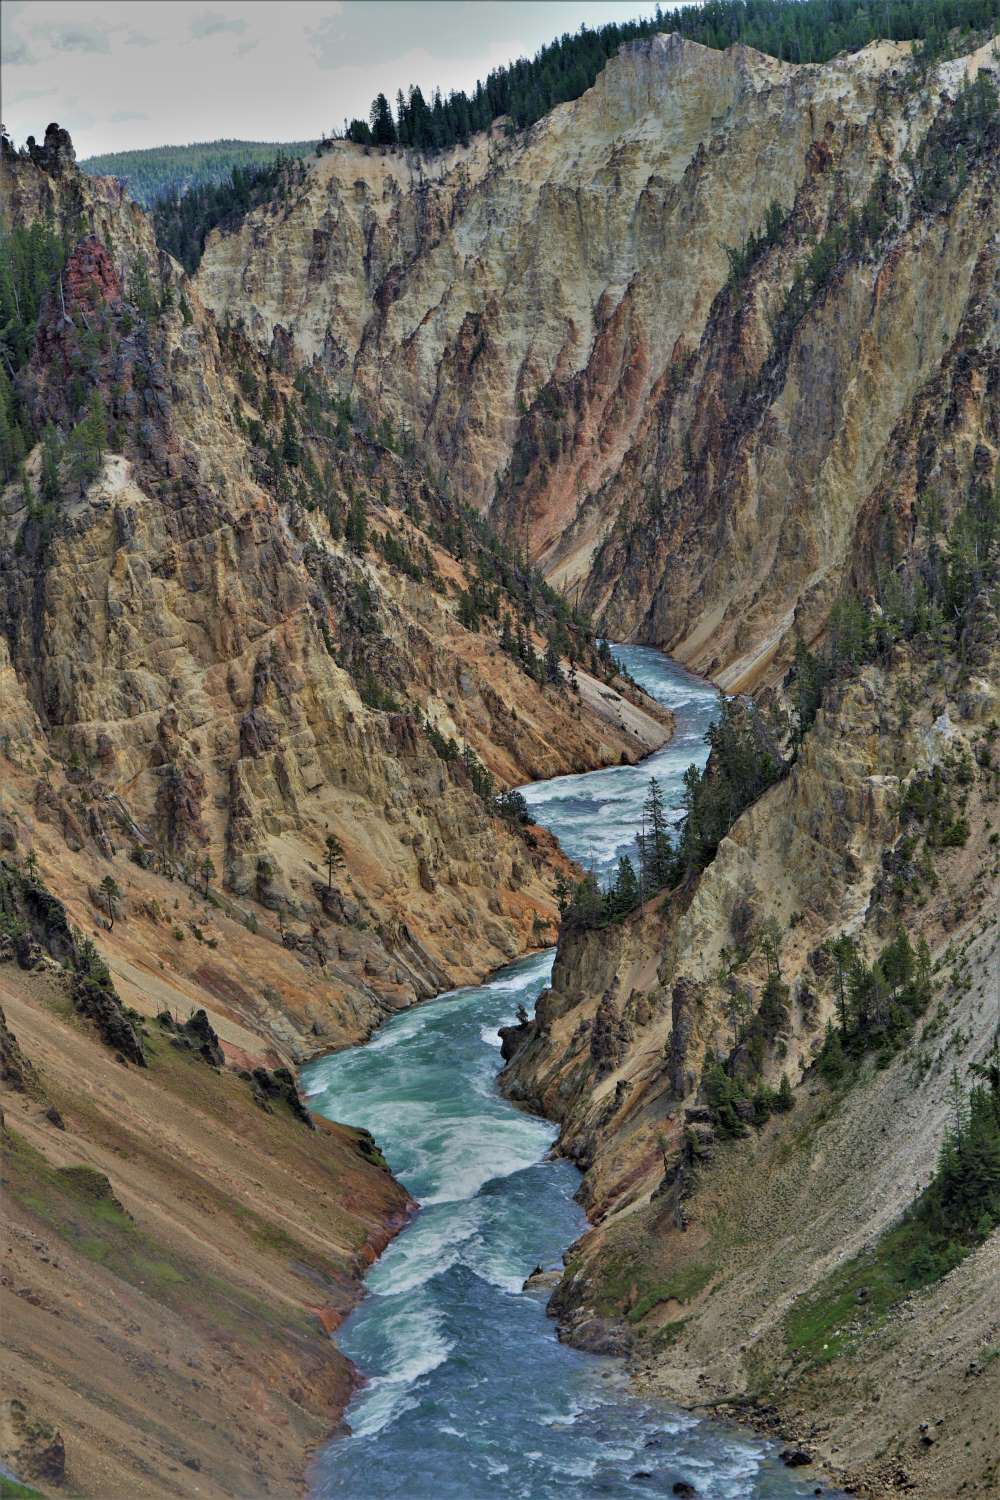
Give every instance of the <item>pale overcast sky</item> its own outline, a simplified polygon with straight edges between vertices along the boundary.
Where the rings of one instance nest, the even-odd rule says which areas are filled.
[[[561,32],[654,13],[654,0],[442,0],[92,0],[2,0],[2,119],[18,145],[54,120],[71,131],[79,158],[105,151],[232,137],[267,140],[309,139],[355,115],[367,116],[371,98],[381,88],[391,97],[414,81],[424,90],[469,87],[493,67],[528,54]]]

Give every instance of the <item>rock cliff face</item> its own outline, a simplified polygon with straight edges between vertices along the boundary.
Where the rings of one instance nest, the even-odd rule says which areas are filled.
[[[485,632],[459,624],[455,602],[469,571],[410,518],[443,527],[448,517],[420,473],[381,445],[354,435],[338,452],[325,482],[368,494],[368,524],[403,540],[426,565],[429,578],[338,542],[304,491],[283,501],[264,482],[245,432],[248,415],[236,378],[263,382],[288,409],[298,396],[287,374],[255,367],[253,352],[221,337],[175,266],[156,252],[145,217],[102,181],[16,157],[7,164],[10,207],[16,222],[82,220],[93,232],[79,240],[42,315],[23,386],[35,425],[72,426],[70,371],[80,368],[87,319],[103,327],[89,372],[106,397],[112,442],[96,480],[47,517],[13,484],[3,500],[3,729],[13,747],[47,755],[54,763],[41,803],[63,809],[49,821],[94,835],[102,853],[145,851],[143,862],[190,875],[209,861],[225,892],[258,908],[256,922],[281,921],[281,937],[314,967],[318,991],[330,995],[332,1034],[355,1035],[357,1006],[370,1015],[482,973],[539,939],[554,911],[547,871],[556,867],[550,841],[491,816],[461,760],[442,759],[441,742],[457,741],[507,784],[642,754],[668,734],[667,719],[581,674],[581,692],[538,684]],[[340,1016],[326,980],[328,958],[351,994],[351,1019]],[[345,856],[334,881],[324,869],[326,834],[338,837]],[[134,304],[143,275],[158,308],[143,321]],[[28,484],[40,477],[38,451],[27,460]]]
[[[59,1343],[37,1309],[57,1294],[26,1183],[41,1171],[52,1232],[64,1244],[81,1206],[118,1233],[109,1270],[72,1242],[74,1272],[107,1307],[161,1236],[169,1246],[153,1301],[176,1317],[158,1360],[184,1395],[142,1459],[163,1490],[229,1493],[288,1476],[351,1380],[302,1320],[308,1281],[326,1329],[350,1306],[362,1265],[407,1210],[368,1141],[307,1131],[286,1068],[318,1049],[360,1040],[389,1013],[553,938],[561,854],[492,790],[642,754],[666,738],[670,724],[606,664],[579,616],[524,563],[526,553],[614,636],[654,643],[787,715],[792,640],[822,644],[841,587],[882,596],[897,573],[925,586],[940,562],[941,527],[971,494],[993,492],[1000,441],[999,127],[967,83],[998,68],[991,47],[919,75],[906,46],[878,44],[820,67],[792,67],[738,46],[722,54],[665,35],[621,51],[589,91],[519,136],[499,129],[433,161],[334,142],[286,200],[211,238],[195,280],[157,251],[147,219],[112,182],[80,178],[65,131],[3,161],[3,210],[13,225],[54,224],[69,254],[43,303],[17,389],[32,431],[78,435],[54,486],[40,445],[0,496],[0,850],[27,888],[46,882],[79,932],[60,954],[43,948],[21,900],[3,907],[4,1063],[15,1098],[7,1117],[21,1215],[15,1228],[22,1350]],[[961,637],[937,652],[927,631],[833,681],[786,774],[737,820],[703,871],[606,930],[566,933],[535,1019],[504,1035],[510,1093],[559,1120],[595,1226],[574,1251],[555,1305],[571,1338],[631,1353],[650,1384],[695,1402],[769,1392],[782,1411],[816,1412],[853,1373],[804,1376],[783,1342],[786,1310],[897,1216],[932,1169],[945,1115],[946,1045],[963,1061],[981,1054],[994,1019],[959,975],[911,1049],[872,1074],[838,1113],[810,1070],[838,1000],[825,943],[846,931],[869,958],[903,923],[946,963],[950,937],[974,945],[975,984],[996,983],[998,634],[988,592]],[[171,1288],[223,1272],[199,1227],[204,1203],[225,1227],[223,1259],[253,1261],[227,1288],[262,1333],[272,1392],[291,1329],[295,1382],[314,1374],[320,1397],[274,1406],[251,1371],[232,1385],[234,1422],[253,1409],[290,1434],[243,1457],[198,1428],[200,1446],[180,1441],[197,1403],[170,1351],[197,1334],[195,1359],[221,1377],[230,1333]],[[705,1082],[716,1053],[763,1086],[796,1088],[795,1113],[727,1148]],[[852,1393],[851,1423],[812,1434],[874,1485],[909,1413],[879,1418]],[[986,1417],[899,1460],[932,1497],[980,1479],[965,1450],[990,1432]],[[937,1302],[934,1323],[978,1369],[991,1245],[963,1268],[963,1316]],[[952,838],[930,845],[917,821],[945,779]],[[324,1257],[311,1203],[328,1196],[338,1215],[336,1255]],[[155,1309],[138,1300],[119,1329],[125,1367]],[[877,1357],[920,1363],[919,1340],[904,1330]],[[774,964],[788,993],[753,1031]],[[116,1463],[129,1450],[130,1410],[114,1405]],[[23,1356],[19,1401],[46,1401]],[[9,1411],[0,1432],[21,1444],[29,1417]],[[307,1187],[283,1205],[281,1174]],[[761,924],[780,936],[765,962]],[[85,1475],[99,1489],[100,1442]],[[467,501],[506,536],[496,543]]]
[[[256,212],[234,233],[213,235],[197,278],[205,301],[221,314],[253,301],[253,331],[265,346],[279,329],[425,447],[464,493],[531,549],[553,579],[578,587],[611,636],[658,644],[729,685],[749,686],[780,666],[793,620],[815,634],[844,575],[858,568],[858,542],[888,492],[911,496],[933,473],[931,432],[943,421],[964,429],[957,461],[967,468],[989,428],[996,353],[997,129],[966,143],[955,109],[962,82],[996,66],[991,47],[916,80],[906,45],[877,44],[821,67],[784,65],[740,46],[721,54],[669,35],[624,48],[581,99],[558,108],[521,137],[481,139],[428,167],[415,157],[336,144],[281,213]],[[965,152],[968,172],[940,185],[940,155]],[[725,247],[742,248],[762,236],[734,285]],[[771,235],[762,235],[768,205],[779,208]]]
[[[593,1227],[571,1251],[552,1305],[565,1336],[587,1348],[627,1354],[641,1383],[686,1402],[723,1404],[798,1438],[865,1494],[991,1492],[996,1382],[967,1378],[995,1334],[995,1234],[968,1265],[865,1340],[859,1329],[839,1358],[810,1367],[789,1341],[786,1319],[802,1299],[821,1297],[826,1276],[895,1224],[934,1170],[947,1120],[951,1073],[985,1057],[995,1034],[1000,961],[997,938],[1000,880],[993,829],[999,775],[994,748],[1000,703],[1000,639],[995,614],[975,669],[914,648],[899,648],[889,669],[871,667],[830,693],[791,770],[736,822],[704,873],[609,929],[563,932],[551,981],[530,1022],[505,1034],[505,1090],[561,1123],[560,1145],[584,1170],[583,1198]],[[839,1006],[836,969],[825,944],[847,932],[865,953],[877,953],[901,926],[939,956],[933,1008],[899,1058],[885,1057],[845,1099],[836,1099],[813,1065]],[[750,1099],[736,1101],[741,1139],[728,1139],[709,1085],[708,1062],[727,1057],[731,1072],[775,1088],[786,1074],[796,1106],[760,1130]],[[911,812],[937,767],[963,836],[921,855],[922,827]],[[781,1012],[755,1038],[750,1016],[761,1017],[768,967],[752,936],[764,922],[779,934],[778,963],[787,992]],[[931,1323],[947,1321],[956,1358],[932,1372],[919,1357]],[[919,1438],[919,1409],[932,1399],[941,1408],[943,1429],[934,1450]],[[882,1376],[853,1385],[868,1360]]]

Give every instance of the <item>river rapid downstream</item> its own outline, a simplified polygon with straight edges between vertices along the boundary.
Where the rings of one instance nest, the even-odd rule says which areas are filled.
[[[368,1379],[346,1413],[352,1435],[332,1442],[318,1458],[311,1478],[314,1499],[389,1500],[564,1500],[671,1495],[678,1480],[693,1485],[700,1500],[788,1500],[813,1494],[817,1481],[797,1479],[779,1463],[774,1446],[719,1423],[631,1393],[620,1364],[560,1344],[542,1294],[521,1291],[535,1266],[554,1267],[587,1224],[575,1198],[580,1174],[567,1160],[549,1158],[557,1127],[516,1109],[498,1093],[499,1026],[513,1022],[519,1003],[531,1011],[552,970],[554,949],[511,964],[480,986],[454,991],[389,1020],[369,1043],[316,1061],[304,1068],[301,1081],[313,1111],[371,1130],[394,1174],[420,1203],[420,1211],[367,1274],[367,1297],[337,1333],[337,1342]],[[668,806],[678,814],[684,769],[707,756],[704,736],[719,703],[714,690],[651,649],[619,646],[615,651],[635,680],[676,715],[672,742],[636,767],[616,767],[522,787],[535,819],[555,833],[568,853],[603,877],[633,844],[651,774],[658,777]]]

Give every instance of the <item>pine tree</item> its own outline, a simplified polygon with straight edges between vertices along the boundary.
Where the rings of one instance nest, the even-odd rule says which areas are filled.
[[[395,144],[397,138],[389,103],[384,93],[380,92],[373,101],[370,114],[371,131],[374,144],[381,146]]]
[[[626,854],[619,857],[614,883],[610,891],[610,905],[613,914],[625,914],[635,909],[639,902],[639,883],[631,860]]]
[[[116,900],[120,897],[120,888],[112,875],[107,874],[100,883],[100,893],[104,901],[109,920],[109,931],[113,930],[114,924],[114,908]]]
[[[559,655],[553,638],[550,636],[547,642],[544,664],[545,677],[547,682],[561,685],[564,680],[560,664]]]
[[[842,934],[827,945],[835,966],[835,981],[840,1031],[845,1037],[848,1029],[848,994],[850,977],[856,966],[856,952],[854,943],[848,935]]]
[[[672,848],[661,787],[656,778],[652,776],[643,809],[644,832],[642,846],[644,887],[648,890],[656,890],[667,884],[670,880],[672,865]]]
[[[46,425],[43,435],[39,483],[41,498],[47,503],[53,503],[59,499],[61,494],[60,466],[62,458],[62,444],[57,430],[51,422]]]
[[[325,859],[328,877],[327,890],[331,890],[332,886],[334,870],[344,863],[344,852],[342,844],[334,834],[327,834],[325,842]]]
[[[86,422],[82,422],[71,431],[67,444],[67,455],[68,475],[71,483],[77,486],[80,496],[85,495],[88,484],[95,478],[99,468],[99,462],[91,443]]]
[[[345,528],[345,538],[352,550],[360,554],[365,554],[368,545],[366,513],[363,498],[356,494],[352,497]]]
[[[301,450],[290,406],[286,405],[284,414],[282,432],[282,457],[284,462],[292,467],[298,466],[301,459]]]
[[[107,413],[100,390],[95,386],[91,391],[88,401],[88,414],[86,419],[88,443],[97,463],[102,463],[108,447]]]

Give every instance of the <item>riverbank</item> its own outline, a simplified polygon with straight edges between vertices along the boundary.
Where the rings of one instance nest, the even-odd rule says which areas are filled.
[[[357,1131],[324,1122],[310,1130],[277,1096],[261,1109],[247,1084],[231,1072],[218,1072],[193,1050],[173,1046],[170,1032],[151,1026],[144,1069],[122,1063],[75,1013],[62,976],[44,965],[27,971],[10,962],[0,967],[0,1003],[21,1054],[31,1062],[22,1087],[12,1084],[5,1053],[3,1266],[4,1404],[0,1413],[2,1455],[21,1479],[94,1497],[217,1500],[269,1490],[288,1496],[302,1494],[303,1456],[337,1424],[355,1386],[355,1373],[328,1336],[360,1298],[362,1274],[406,1220],[410,1203]]]
[[[576,932],[562,945],[536,1025],[522,1028],[506,1086],[560,1122],[562,1147],[586,1172],[583,1194],[592,1225],[574,1245],[553,1303],[564,1335],[577,1346],[625,1355],[639,1391],[736,1418],[805,1451],[859,1496],[911,1495],[926,1500],[997,1494],[1000,1441],[996,1232],[945,1275],[940,1260],[923,1269],[906,1235],[892,1234],[933,1176],[955,1112],[952,1078],[963,1088],[990,1056],[1000,1001],[999,872],[995,841],[994,672],[944,674],[936,652],[898,651],[890,671],[869,667],[829,696],[792,770],[740,818],[698,880],[601,931]],[[862,979],[903,929],[920,953],[931,992],[887,1042],[858,1046],[838,1071],[835,1028],[830,1067],[815,1066],[839,1017],[830,941],[849,933]],[[778,934],[781,1001],[757,1068],[750,1068],[753,1032],[738,1031],[741,1002],[760,1017],[769,976],[765,953],[748,938],[764,921]],[[924,819],[905,812],[939,777],[956,823],[955,837],[936,842]],[[733,1053],[728,1097],[710,1062]]]

